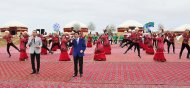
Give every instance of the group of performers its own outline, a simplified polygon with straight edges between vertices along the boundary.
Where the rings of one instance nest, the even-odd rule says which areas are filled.
[[[118,37],[115,33],[115,35],[110,35],[105,31],[101,36],[97,33],[93,35],[91,33],[87,35],[86,44],[87,47],[90,48],[94,45],[95,45],[94,58],[95,61],[106,61],[106,55],[110,55],[111,53],[111,47],[112,41],[109,41],[111,37],[116,45],[118,41],[118,38],[120,43],[119,45],[123,48],[126,46],[128,46],[127,50],[123,53],[125,54],[134,47],[134,53],[137,48],[138,55],[140,59],[141,57],[141,52],[140,54],[141,48],[146,52],[146,53],[150,55],[154,55],[153,59],[156,61],[165,62],[166,60],[164,53],[165,52],[164,45],[165,41],[167,44],[167,49],[168,55],[170,52],[170,47],[172,44],[173,50],[174,55],[175,53],[175,46],[176,34],[172,32],[168,32],[150,33],[143,33],[143,31],[139,31],[138,29],[134,29],[136,30],[132,32],[131,31],[126,33],[126,35]],[[74,38],[72,34],[66,34],[60,35],[57,33],[46,35],[38,34],[38,35],[42,40],[41,54],[46,56],[47,52],[47,51],[52,54],[54,50],[55,52],[58,48],[59,49],[61,53],[60,54],[59,61],[70,61],[70,59],[69,55],[72,55],[73,48],[69,47],[68,43],[72,41]],[[9,50],[11,45],[12,46],[21,53],[20,54],[19,61],[23,61],[27,60],[28,57],[26,51],[27,47],[26,45],[28,41],[29,35],[25,32],[21,33],[19,37],[20,37],[20,50],[12,41],[13,36],[8,32],[10,31],[6,31],[4,36],[2,37],[6,40],[7,44],[7,52],[11,58],[11,54]],[[182,41],[181,52],[180,50],[179,58],[181,59],[182,54],[185,47],[188,51],[187,58],[189,58],[190,50],[189,43],[190,33],[189,35],[189,30],[187,30],[179,37],[179,41]],[[82,32],[80,32],[80,36],[81,38],[85,38],[86,37],[85,35],[84,37]],[[71,51],[68,53],[69,49]]]
[[[164,44],[167,43],[167,49],[168,55],[170,52],[170,47],[172,44],[173,50],[174,55],[175,53],[175,43],[177,39],[177,35],[175,33],[167,31],[168,32],[151,33],[144,33],[142,32],[137,29],[133,32],[129,32],[125,35],[123,40],[120,45],[122,48],[126,46],[128,46],[128,49],[123,53],[126,54],[134,45],[134,52],[137,48],[138,52],[138,55],[141,59],[140,52],[140,48],[142,48],[147,54],[154,55],[153,59],[156,61],[163,62],[167,61],[164,55],[165,50],[164,48]],[[189,34],[189,30],[186,30],[182,35],[178,37],[178,42],[181,41],[182,43],[181,50],[179,55],[179,59],[181,59],[182,53],[185,48],[188,50],[187,58],[189,58],[190,51],[189,44],[189,40],[190,36]]]

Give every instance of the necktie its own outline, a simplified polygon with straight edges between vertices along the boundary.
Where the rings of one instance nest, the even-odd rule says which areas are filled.
[[[35,37],[34,39],[34,44],[35,42]]]

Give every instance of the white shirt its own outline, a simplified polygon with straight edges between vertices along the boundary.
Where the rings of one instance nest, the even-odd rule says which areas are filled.
[[[79,42],[79,38],[76,39],[78,45]]]

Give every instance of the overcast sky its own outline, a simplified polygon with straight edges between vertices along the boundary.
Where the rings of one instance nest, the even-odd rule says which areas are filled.
[[[28,25],[29,29],[30,30],[38,28],[43,28],[47,30],[48,32],[53,30],[52,26],[53,26],[54,23],[59,23],[60,25],[64,25],[70,22],[75,20],[80,21],[86,24],[90,23],[88,22],[93,22],[96,26],[96,31],[101,31],[109,24],[113,24],[117,26],[125,21],[130,20],[136,20],[144,24],[149,21],[153,21],[157,24],[162,24],[167,28],[174,28],[179,26],[183,24],[189,24],[190,22],[190,0],[2,0],[0,4],[0,25],[10,21],[18,21],[23,23],[24,24]]]

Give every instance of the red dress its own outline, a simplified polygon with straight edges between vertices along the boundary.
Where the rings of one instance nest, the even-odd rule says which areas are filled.
[[[143,48],[144,50],[144,45],[142,39],[142,34],[140,34],[139,38],[140,36],[139,44],[140,48]]]
[[[148,37],[150,36],[146,35],[144,38],[144,48],[142,49],[146,50],[148,46]]]
[[[146,53],[149,54],[154,54],[153,43],[153,39],[151,37],[147,37],[147,40],[145,41],[149,42],[147,44]]]
[[[103,35],[105,36],[102,36],[104,43],[103,44],[105,52],[105,54],[111,54],[111,47],[108,39],[108,35]]]
[[[92,47],[92,38],[93,37],[89,36],[88,37],[87,47]]]
[[[70,61],[69,54],[68,56],[67,48],[66,43],[67,45],[67,40],[65,39],[63,39],[61,43],[61,53],[59,59],[59,61]]]
[[[41,55],[46,55],[47,53],[47,49],[46,49],[42,47],[41,50]],[[47,47],[47,39],[44,37],[41,38],[42,40],[43,45],[46,45]]]
[[[164,52],[164,45],[163,41],[164,41],[163,37],[159,37],[158,39],[157,37],[158,44],[157,48],[158,46],[156,53],[157,54],[155,54],[153,59],[156,61],[163,62],[167,61],[166,60],[163,52]]]
[[[73,51],[73,47],[71,47],[69,54],[70,55],[72,55]]]
[[[28,59],[28,56],[26,52],[25,42],[28,41],[24,38],[21,38],[20,41],[20,55],[19,60],[21,61],[25,61],[23,60]]]
[[[55,43],[59,43],[59,38],[60,37],[56,36],[52,38],[53,43],[51,44]],[[54,46],[52,49],[52,51],[57,51],[57,50],[59,47],[58,46]]]
[[[106,58],[105,51],[102,44],[101,43],[101,39],[98,39],[97,43],[96,41],[96,46],[95,50],[94,59],[96,61],[106,61]]]

